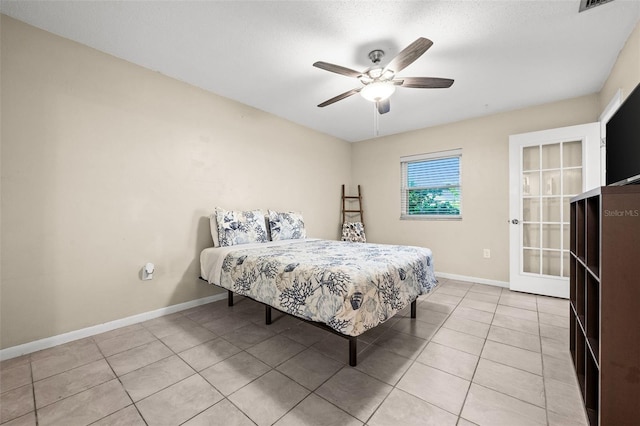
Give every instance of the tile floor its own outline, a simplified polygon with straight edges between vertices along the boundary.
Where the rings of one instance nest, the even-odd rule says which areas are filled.
[[[419,299],[417,319],[411,319],[406,311],[360,337],[358,367],[348,367],[347,340],[292,318],[275,313],[273,325],[265,326],[263,307],[249,299],[239,298],[231,309],[224,300],[2,362],[0,366],[0,422],[2,426],[51,425],[297,425],[535,425],[585,425],[586,421],[568,350],[568,301],[512,292],[496,287],[442,279],[436,291]]]

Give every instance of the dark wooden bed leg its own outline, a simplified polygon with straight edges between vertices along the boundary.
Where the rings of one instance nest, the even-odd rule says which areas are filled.
[[[228,306],[231,307],[233,306],[233,292],[229,290],[228,291]]]
[[[411,318],[416,318],[417,314],[417,299],[411,303]]]
[[[353,367],[357,365],[357,337],[350,336],[349,339],[349,365]]]
[[[265,321],[267,325],[271,324],[272,322],[271,312],[271,308],[269,305],[265,305]]]

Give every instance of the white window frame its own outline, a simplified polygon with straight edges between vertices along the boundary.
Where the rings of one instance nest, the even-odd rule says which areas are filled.
[[[401,192],[400,196],[401,200],[401,220],[462,220],[462,214],[462,149],[451,150],[400,157],[401,173]],[[459,157],[459,185],[456,185],[460,192],[460,213],[457,215],[435,215],[431,214],[417,215],[415,214],[411,215],[407,214],[408,201],[408,164],[411,163],[450,158]]]

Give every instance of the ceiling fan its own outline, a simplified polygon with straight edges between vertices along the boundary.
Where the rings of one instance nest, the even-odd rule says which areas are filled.
[[[379,114],[390,112],[390,104],[389,97],[394,93],[396,86],[411,88],[449,88],[455,80],[445,78],[423,77],[397,77],[396,74],[401,71],[416,60],[434,44],[431,40],[420,37],[395,56],[384,68],[379,64],[384,55],[384,50],[374,50],[369,53],[369,59],[373,62],[373,66],[361,72],[337,65],[320,61],[313,63],[315,67],[346,76],[357,78],[364,85],[336,96],[318,105],[318,107],[324,107],[358,93],[366,99],[375,103]]]

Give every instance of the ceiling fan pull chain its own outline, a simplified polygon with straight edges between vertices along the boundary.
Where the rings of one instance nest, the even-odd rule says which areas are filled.
[[[374,137],[378,137],[379,135],[379,115],[376,104],[373,104],[374,127]]]

